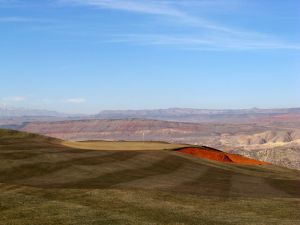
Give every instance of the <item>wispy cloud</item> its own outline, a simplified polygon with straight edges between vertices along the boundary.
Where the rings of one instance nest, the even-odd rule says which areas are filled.
[[[145,34],[133,34],[129,35],[123,34],[125,35],[116,35],[112,36],[108,42],[120,43],[124,42],[141,45],[166,46],[171,46],[176,47],[187,50],[210,50],[214,51],[219,50],[268,50],[291,49],[300,50],[300,45],[293,44],[279,40],[268,38],[253,39],[249,38],[248,39],[244,38],[244,39],[235,38],[217,37],[211,36],[207,37],[201,37],[201,35],[167,35]]]
[[[0,17],[0,22],[14,23],[25,22],[31,22],[35,20],[29,18],[21,17],[9,16],[11,17]]]
[[[15,3],[19,1],[17,0],[0,0],[0,4],[4,4]]]
[[[84,98],[70,98],[65,100],[67,101],[65,102],[71,103],[78,104],[86,102],[86,99]]]
[[[2,98],[3,101],[8,102],[19,102],[24,101],[27,99],[23,96],[9,96],[11,97],[6,97]]]
[[[205,20],[205,19],[193,16],[189,13],[174,7],[174,3],[177,1],[151,0],[91,0],[59,0],[64,3],[69,3],[77,5],[84,5],[102,8],[127,11],[138,13],[142,13],[146,14],[163,16],[175,19],[176,22],[185,23],[193,26],[197,26],[209,29],[224,31],[229,32],[238,32],[233,29],[213,23],[212,21]],[[198,2],[198,4],[206,4],[205,0],[204,2]]]
[[[6,8],[19,7],[19,6],[24,4],[24,0],[23,2],[19,0],[0,0],[0,8]]]
[[[162,15],[173,16],[181,16],[182,12],[173,8],[170,8],[168,2],[162,1],[141,0],[137,1],[133,0],[60,0],[61,2],[66,3],[70,3],[80,5],[88,5],[97,7],[113,9],[120,10],[124,10],[134,12],[152,14]]]
[[[1,17],[0,15],[0,23],[25,23],[40,24],[44,24],[42,25],[48,24],[52,24],[58,21],[48,19],[34,18],[27,17],[13,16],[9,16]]]
[[[248,31],[243,29],[230,27],[205,18],[198,15],[196,16],[187,9],[188,4],[180,5],[178,1],[170,0],[58,0],[66,4],[81,5],[106,9],[128,11],[126,12],[145,14],[158,17],[164,20],[180,26],[184,25],[189,27],[189,31],[184,34],[169,33],[135,34],[123,34],[111,36],[108,42],[126,42],[147,45],[170,45],[185,49],[204,50],[230,50],[247,50],[260,49],[264,50],[271,49],[292,49],[296,50],[300,49],[300,45],[279,39],[270,35],[254,31]],[[214,7],[218,4],[224,5],[224,1],[209,1],[190,1],[193,6],[204,7]]]

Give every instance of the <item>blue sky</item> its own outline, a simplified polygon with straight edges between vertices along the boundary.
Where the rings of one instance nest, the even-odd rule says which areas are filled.
[[[104,109],[144,109],[178,107],[201,108],[252,108],[300,107],[300,1],[294,0],[143,0],[0,0],[0,104],[22,107],[47,109],[78,113],[94,113]]]

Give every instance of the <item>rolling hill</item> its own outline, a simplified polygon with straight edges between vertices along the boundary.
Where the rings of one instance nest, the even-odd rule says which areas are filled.
[[[108,142],[100,141],[72,142],[40,135],[8,130],[0,130],[0,224],[27,225],[54,225],[133,224],[144,225],[155,224],[167,225],[180,224],[300,224],[300,215],[298,209],[300,205],[300,172],[272,165],[253,165],[212,160],[194,156],[182,151],[192,147],[197,151],[224,154],[220,151],[203,147],[172,144],[161,142]]]
[[[159,141],[165,141],[175,143],[181,143],[210,146],[227,152],[236,153],[256,159],[271,162],[271,163],[296,169],[300,169],[300,124],[294,123],[254,123],[238,124],[216,123],[189,123],[140,119],[118,119],[114,120],[79,120],[48,122],[38,122],[26,123],[18,128],[23,131],[31,132],[63,139],[74,140],[136,140]]]

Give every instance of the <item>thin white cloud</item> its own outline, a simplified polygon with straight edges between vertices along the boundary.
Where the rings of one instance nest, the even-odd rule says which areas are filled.
[[[185,7],[179,7],[178,1],[170,0],[58,0],[61,2],[68,4],[83,5],[105,9],[120,10],[135,13],[141,13],[155,16],[159,16],[166,21],[179,25],[185,25],[190,27],[192,32],[183,37],[175,34],[154,34],[121,35],[110,40],[109,42],[129,42],[148,45],[173,45],[188,49],[222,49],[244,50],[257,49],[293,49],[298,50],[300,45],[281,40],[270,35],[253,31],[246,31],[242,29],[234,28],[208,20],[198,15],[197,16],[193,15],[187,7],[188,5],[186,2]],[[196,4],[203,7],[214,7],[218,4],[222,4],[224,7],[224,1],[212,1],[201,1],[191,1],[194,5]],[[200,32],[205,35],[198,35],[194,32]]]
[[[128,43],[142,45],[156,45],[177,47],[182,49],[191,50],[244,50],[264,50],[278,49],[276,50],[285,49],[293,49],[300,50],[300,45],[293,44],[287,43],[283,41],[270,38],[252,39],[245,39],[241,40],[237,38],[223,38],[219,37],[211,36],[202,37],[198,35],[188,35],[184,36],[180,35],[167,35],[145,34],[133,34],[129,35],[123,34],[125,35],[117,35],[111,36],[110,40],[104,42],[119,43],[125,42]]]
[[[56,21],[54,20],[50,20],[38,18],[21,17],[17,16],[9,16],[1,17],[0,15],[0,23],[32,23],[52,23]]]
[[[71,103],[78,104],[86,102],[86,99],[84,98],[70,98],[66,100],[66,102]]]
[[[24,5],[24,1],[18,0],[0,0],[0,8],[6,8],[19,7],[20,5]]]
[[[5,103],[0,102],[0,108],[3,107],[7,107],[7,104]]]
[[[19,1],[15,0],[0,0],[0,4],[2,4],[15,3]]]
[[[153,15],[158,15],[173,18],[178,23],[183,23],[208,29],[217,30],[225,32],[238,33],[242,33],[239,31],[235,31],[235,30],[212,22],[198,17],[193,16],[188,13],[184,11],[174,7],[174,1],[152,0],[138,0],[140,1],[134,0],[60,0],[61,2],[74,4],[77,5],[84,5],[102,8],[110,9],[127,11],[131,12],[148,14]],[[206,1],[202,3],[207,4]]]
[[[10,16],[12,17],[0,17],[0,22],[16,23],[21,22],[30,22],[34,20],[28,18],[20,17]]]
[[[25,101],[26,98],[23,96],[12,96],[8,97],[5,97],[1,100],[8,102],[18,102]]]
[[[104,8],[129,11],[134,12],[152,14],[162,15],[173,16],[181,16],[182,12],[176,9],[172,8],[171,9],[167,3],[168,2],[160,1],[152,1],[146,0],[148,1],[142,0],[137,1],[133,0],[61,0],[61,2],[66,3],[70,3],[80,5],[86,5]]]

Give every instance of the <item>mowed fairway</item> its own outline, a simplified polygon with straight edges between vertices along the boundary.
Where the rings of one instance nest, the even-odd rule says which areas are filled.
[[[121,142],[102,142],[68,143],[58,140],[37,135],[5,130],[0,130],[0,225],[54,225],[65,224],[88,225],[131,224],[138,225],[221,224],[300,224],[300,172],[270,165],[256,166],[248,166],[223,163],[201,159],[172,150],[183,146],[163,143]]]

